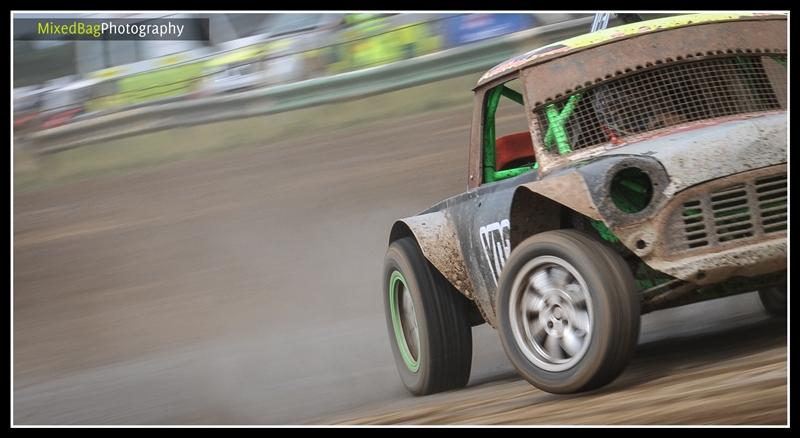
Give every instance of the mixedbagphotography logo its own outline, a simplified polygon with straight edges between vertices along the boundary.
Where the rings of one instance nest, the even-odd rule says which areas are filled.
[[[17,40],[154,40],[173,41],[208,40],[208,18],[146,19],[118,18],[70,18],[48,19],[25,18],[14,20],[15,34],[20,35]]]

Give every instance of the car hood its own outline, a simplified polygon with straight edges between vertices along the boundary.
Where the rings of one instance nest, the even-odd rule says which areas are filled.
[[[749,170],[787,162],[787,116],[785,112],[693,127],[688,129],[622,146],[602,154],[599,156],[626,155],[641,155],[652,156],[663,165],[671,181],[664,193],[668,196],[697,184],[725,176]]]

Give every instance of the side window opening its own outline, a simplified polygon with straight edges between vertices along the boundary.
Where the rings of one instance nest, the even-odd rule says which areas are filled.
[[[483,182],[488,183],[514,177],[538,168],[534,152],[531,136],[528,127],[528,120],[525,113],[523,97],[519,89],[519,80],[515,79],[487,91],[484,108],[483,159]]]

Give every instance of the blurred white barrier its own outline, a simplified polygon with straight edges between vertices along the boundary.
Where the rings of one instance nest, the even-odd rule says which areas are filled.
[[[592,21],[592,16],[548,25],[476,43],[389,64],[341,74],[248,91],[232,95],[218,96],[146,106],[103,115],[30,134],[26,142],[41,153],[52,153],[107,140],[172,128],[275,113],[372,95],[484,70],[514,55],[523,48],[543,45],[587,32]]]

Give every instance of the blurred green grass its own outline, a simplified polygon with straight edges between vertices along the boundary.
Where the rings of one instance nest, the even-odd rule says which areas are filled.
[[[35,190],[111,173],[123,173],[211,153],[221,153],[232,148],[262,146],[273,142],[312,135],[324,131],[334,135],[337,130],[386,119],[417,114],[453,107],[472,105],[471,90],[481,75],[477,73],[360,99],[308,108],[282,113],[173,129],[99,143],[45,156],[39,156],[23,149],[16,149],[14,155],[14,191]]]

